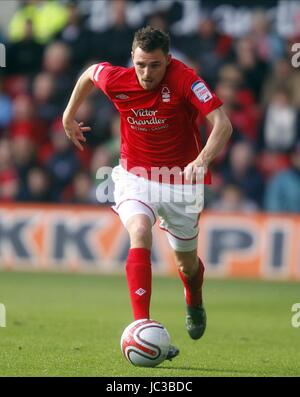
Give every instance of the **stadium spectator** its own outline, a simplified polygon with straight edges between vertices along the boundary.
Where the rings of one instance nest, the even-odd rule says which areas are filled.
[[[0,202],[11,202],[16,200],[19,189],[19,180],[17,171],[13,163],[13,160],[11,148],[11,144],[9,140],[3,137],[0,141]]]
[[[266,79],[263,85],[262,93],[260,101],[263,106],[267,106],[271,99],[274,93],[279,89],[285,89],[290,93],[291,103],[300,109],[300,91],[298,87],[300,86],[300,74],[298,69],[292,67],[291,62],[288,58],[280,58],[272,64],[272,69],[270,75],[266,76]]]
[[[289,168],[276,174],[267,184],[264,200],[264,207],[267,212],[288,213],[300,213],[300,139],[291,150],[290,155],[290,164]]]
[[[8,127],[12,119],[13,111],[12,101],[11,97],[4,92],[3,87],[3,82],[0,76],[0,136],[2,131],[3,132],[6,127]]]
[[[112,153],[107,149],[105,145],[98,145],[93,152],[91,160],[90,168],[91,174],[95,176],[96,178],[96,174],[99,168],[107,166],[111,166],[112,162]]]
[[[231,213],[236,212],[241,213],[252,213],[258,210],[259,208],[256,203],[246,198],[245,197],[243,192],[239,185],[229,183],[223,186],[220,193],[220,197],[211,204],[210,208],[218,212],[226,212]]]
[[[290,151],[300,137],[300,112],[291,102],[290,93],[284,88],[278,88],[273,94],[269,103],[266,109],[260,135],[257,141],[257,146],[259,150],[268,151],[272,151],[278,153],[285,153]]]
[[[182,37],[174,34],[170,30],[168,19],[166,13],[162,12],[154,12],[148,16],[147,20],[146,25],[150,26],[156,29],[159,29],[163,31],[168,31],[170,36],[171,41],[171,45],[170,52],[175,58],[180,60],[190,66],[194,64],[198,71],[199,66],[196,60],[188,57],[186,51],[180,50],[181,46],[184,46],[184,44],[181,44]],[[130,58],[130,66],[132,61]]]
[[[107,131],[99,126],[97,122],[98,121],[95,115],[96,113],[96,109],[95,102],[91,98],[87,98],[81,105],[76,114],[76,118],[85,124],[90,126],[95,133],[87,135],[86,140],[87,138],[87,143],[90,148],[93,148],[98,145],[102,143],[107,137]]]
[[[221,67],[218,74],[218,82],[227,83],[231,85],[235,88],[239,89],[243,88],[244,84],[244,77],[242,72],[240,68],[234,63],[227,63]]]
[[[110,154],[110,160],[109,164],[113,167],[119,164],[120,154],[120,149],[119,151],[120,145],[120,117],[118,113],[117,114],[116,112],[111,121],[110,132],[111,130],[111,135],[110,139],[106,142],[105,142],[104,146]]]
[[[273,62],[280,58],[284,55],[284,41],[280,38],[278,34],[272,31],[268,17],[264,9],[258,9],[252,13],[252,22],[251,26],[250,33],[254,46],[258,58],[267,63]]]
[[[115,0],[108,3],[111,26],[103,32],[98,33],[94,33],[93,52],[93,57],[96,59],[104,59],[111,63],[126,66],[128,62],[129,55],[131,50],[131,46],[133,35],[133,31],[129,26],[127,22],[126,13],[127,5],[126,1],[120,0]]]
[[[231,82],[226,79],[221,79],[216,86],[216,93],[221,99],[231,120],[234,129],[237,133],[232,138],[236,140],[245,139],[255,142],[257,135],[259,118],[260,114],[255,103],[252,93],[248,90],[241,90],[236,83]]]
[[[286,154],[270,151],[264,151],[259,153],[256,161],[257,167],[263,178],[265,183],[275,174],[289,167],[289,160]]]
[[[95,137],[89,136],[87,137],[87,141],[89,145],[93,146],[97,146],[106,142],[110,138],[111,134],[111,121],[116,113],[116,109],[103,93],[100,93],[100,96],[97,92],[97,95],[93,97],[93,93],[91,97],[93,98],[94,107],[96,111],[93,116],[92,124],[90,125],[95,125],[95,131],[94,129]]]
[[[35,203],[44,202],[51,202],[53,199],[51,191],[51,187],[50,180],[49,176],[45,169],[41,167],[36,166],[31,168],[28,173],[26,177],[26,183],[23,189],[19,193],[17,199],[22,202],[37,202]]]
[[[55,101],[60,107],[61,112],[66,101],[66,95],[70,92],[74,78],[74,74],[72,73],[70,61],[71,61],[71,51],[69,47],[64,43],[59,41],[55,41],[48,45],[45,50],[43,58],[43,67],[44,71],[50,74],[55,79],[56,83],[56,88],[54,96]]]
[[[49,125],[59,116],[60,112],[59,107],[54,98],[56,90],[56,81],[53,75],[47,72],[39,72],[35,77],[32,84],[32,97],[35,109],[35,112],[39,119],[43,120]]]
[[[67,22],[63,28],[55,37],[56,41],[61,41],[67,44],[71,51],[71,65],[74,72],[78,72],[82,66],[92,58],[92,51],[91,44],[93,37],[93,35],[84,25],[83,17],[77,4],[73,3],[69,3],[67,6]]]
[[[93,186],[93,182],[90,174],[86,171],[79,171],[75,176],[73,180],[73,183],[72,187],[73,191],[72,196],[70,202],[74,204],[91,204],[96,202],[96,197],[95,192]]]
[[[36,154],[37,146],[33,140],[27,135],[18,134],[11,140],[13,157],[15,166],[17,171],[20,182],[21,189],[23,189],[28,173],[36,164]]]
[[[182,37],[180,48],[188,57],[192,59],[198,64],[199,72],[203,78],[207,81],[208,84],[214,87],[216,83],[216,78],[220,68],[224,63],[225,61],[230,59],[232,55],[232,39],[228,36],[219,32],[218,32],[215,21],[211,17],[207,17],[199,21],[197,32]]]
[[[98,174],[98,169],[99,171],[103,167],[112,167],[114,160],[113,153],[108,149],[106,145],[100,145],[96,147],[92,156],[90,170],[91,175],[94,177],[94,196],[98,202],[107,205],[114,202],[113,195],[108,196],[108,192],[113,192],[113,182],[110,176],[108,175],[112,174],[107,172],[107,175]],[[102,187],[107,185],[107,190],[100,188],[99,190],[98,187],[103,183]],[[106,181],[107,176],[110,178]]]
[[[118,165],[120,161],[120,117],[118,113],[115,113],[111,121],[110,130],[110,138],[103,144],[98,146],[94,152],[91,163],[91,174],[96,177],[94,185],[95,191],[94,195],[100,203],[110,204],[114,203],[114,199],[112,193],[109,197],[107,194],[113,192],[114,188],[114,184],[110,176],[106,182],[106,190],[101,189],[97,189],[99,185],[105,181],[105,177],[104,179],[97,177],[97,171],[102,167],[114,167]]]
[[[268,71],[268,63],[258,58],[251,36],[238,39],[235,44],[235,60],[238,66],[242,71],[244,75],[244,79],[246,87],[252,91],[255,96],[255,99],[258,100],[260,96],[264,79],[266,78]]]
[[[252,200],[260,207],[262,206],[263,192],[263,179],[255,163],[254,147],[248,141],[239,141],[234,144],[229,154],[229,164],[222,169],[221,173],[225,184],[236,184],[244,193],[246,198]]]
[[[32,76],[39,71],[41,67],[44,48],[44,46],[37,41],[34,36],[32,22],[29,18],[25,23],[24,37],[21,39],[8,45],[7,56],[7,64],[9,64],[9,69],[6,70],[10,74],[24,74]]]
[[[22,40],[26,36],[26,32],[28,20],[30,20],[32,24],[33,36],[40,44],[47,44],[53,37],[65,24],[67,20],[67,13],[65,5],[56,0],[25,0],[20,5],[16,12],[13,16],[9,24],[8,36],[13,43]]]
[[[29,95],[19,95],[14,99],[13,104],[13,117],[9,128],[10,136],[13,140],[17,135],[25,136],[32,140],[38,145],[43,144],[47,138],[47,125],[40,119],[36,115],[36,110],[33,102]]]
[[[54,201],[64,201],[70,198],[70,192],[72,181],[74,176],[80,168],[80,162],[78,157],[66,136],[60,119],[54,122],[50,131],[50,136],[53,147],[53,152],[49,157],[46,164],[47,170],[51,176],[52,184],[52,193]]]

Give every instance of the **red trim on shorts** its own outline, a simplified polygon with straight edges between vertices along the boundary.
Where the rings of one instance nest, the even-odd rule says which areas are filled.
[[[126,202],[127,201],[136,201],[146,206],[151,211],[154,218],[154,225],[156,222],[156,216],[152,208],[148,205],[140,200],[132,198],[133,199],[126,199],[120,202],[116,208],[118,209],[122,203]]]
[[[112,208],[114,207],[110,207],[110,208],[114,213],[114,215],[115,213],[118,217],[119,215],[117,211]]]
[[[175,235],[168,230],[164,228],[159,226],[161,230],[168,232],[170,234],[174,237],[180,240],[186,241],[195,239],[198,235],[200,233],[197,233],[194,237],[190,238],[185,238],[179,237]]]

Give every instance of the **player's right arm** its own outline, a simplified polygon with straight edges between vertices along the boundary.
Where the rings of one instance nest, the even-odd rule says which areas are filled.
[[[94,87],[93,79],[95,71],[98,65],[92,65],[81,75],[76,84],[74,88],[70,98],[67,106],[63,114],[63,124],[66,134],[71,141],[81,150],[83,150],[83,147],[81,143],[86,141],[86,139],[82,133],[92,130],[88,126],[84,126],[83,123],[79,123],[75,120],[75,116],[78,109],[87,96],[90,94]]]

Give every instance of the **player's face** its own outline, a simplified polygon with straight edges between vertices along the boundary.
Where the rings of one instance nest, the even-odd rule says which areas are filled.
[[[132,58],[138,80],[141,86],[146,90],[152,90],[156,88],[165,76],[166,69],[171,59],[171,55],[166,55],[161,49],[157,49],[151,52],[144,52],[141,48],[137,47],[132,54]]]

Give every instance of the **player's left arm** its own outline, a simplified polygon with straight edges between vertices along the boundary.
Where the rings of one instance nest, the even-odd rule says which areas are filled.
[[[192,162],[188,164],[185,168],[184,172],[186,180],[191,182],[195,182],[201,168],[205,173],[213,159],[222,151],[229,139],[232,133],[232,126],[230,121],[224,110],[223,106],[220,106],[206,115],[206,117],[209,121],[213,127],[210,135],[205,145],[196,159]],[[200,175],[202,174],[200,171]]]

